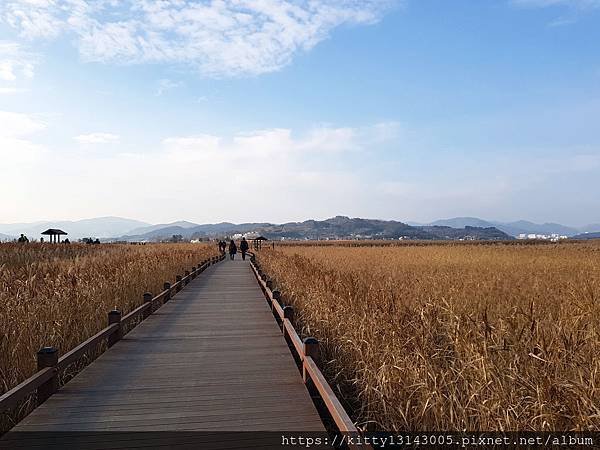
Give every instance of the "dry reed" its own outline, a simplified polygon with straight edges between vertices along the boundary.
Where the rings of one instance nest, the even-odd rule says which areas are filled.
[[[600,244],[594,243],[564,245],[492,246],[458,245],[355,248],[338,246],[283,246],[274,251],[264,249],[258,257],[262,267],[282,290],[285,301],[294,305],[304,335],[313,335],[321,339],[323,352],[322,367],[335,390],[339,393],[359,425],[369,430],[600,430]]]
[[[0,329],[0,393],[4,393],[36,371],[36,351],[43,346],[55,346],[62,355],[107,325],[107,311],[116,307],[125,314],[141,304],[143,292],[159,293],[165,281],[174,282],[175,274],[180,274],[217,253],[215,247],[202,244],[161,244],[140,246],[128,245],[100,245],[0,244]]]

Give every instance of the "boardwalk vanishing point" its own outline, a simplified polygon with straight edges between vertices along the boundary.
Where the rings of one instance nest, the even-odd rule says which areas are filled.
[[[284,338],[248,261],[227,261],[209,267],[168,302],[122,338],[30,414],[0,440],[0,448],[67,448],[67,444],[81,438],[80,448],[127,448],[160,447],[161,438],[166,448],[185,448],[185,433],[176,433],[170,436],[158,433],[151,439],[147,432],[248,432],[273,431],[324,432],[325,428]],[[267,448],[260,443],[259,434],[239,433],[222,444],[222,448]],[[200,433],[212,442],[219,439],[219,433]],[[110,446],[106,446],[106,432],[111,432]],[[53,432],[51,440],[44,432]],[[99,437],[94,441],[95,431]]]

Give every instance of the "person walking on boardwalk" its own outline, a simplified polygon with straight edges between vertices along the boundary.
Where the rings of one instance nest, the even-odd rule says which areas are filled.
[[[29,241],[29,239],[23,234],[22,233],[18,239],[18,243],[28,243]]]
[[[242,240],[240,244],[240,248],[242,256],[242,260],[245,260],[246,254],[249,248],[248,242],[246,241],[245,237],[242,237]]]
[[[234,241],[232,240],[231,240],[229,245],[229,249],[230,259],[234,261],[235,255],[237,252],[237,247]]]

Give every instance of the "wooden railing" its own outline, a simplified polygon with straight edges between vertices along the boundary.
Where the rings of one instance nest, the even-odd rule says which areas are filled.
[[[44,347],[38,351],[37,356],[38,372],[7,392],[0,396],[0,414],[19,406],[35,393],[38,406],[59,389],[59,377],[69,366],[81,360],[84,356],[98,351],[100,344],[106,343],[108,349],[117,342],[129,331],[169,300],[186,285],[211,265],[224,259],[224,255],[219,255],[203,261],[189,271],[185,271],[185,276],[178,275],[174,284],[165,282],[161,293],[155,296],[148,292],[143,295],[144,303],[123,317],[120,311],[116,310],[108,312],[108,325],[103,329],[59,358],[57,349],[53,347]]]
[[[295,352],[298,359],[301,363],[303,379],[306,384],[311,383],[323,401],[338,430],[342,433],[352,436],[360,436],[361,432],[356,427],[336,396],[320,370],[316,362],[319,357],[319,343],[316,338],[308,337],[302,340],[294,328],[294,310],[292,306],[281,306],[281,293],[273,288],[273,283],[259,267],[255,255],[251,253],[251,267],[278,322],[284,335],[288,340]],[[372,447],[364,445],[348,445],[352,449],[368,449]]]

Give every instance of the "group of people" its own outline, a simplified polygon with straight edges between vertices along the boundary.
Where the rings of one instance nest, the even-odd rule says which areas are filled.
[[[218,241],[218,245],[220,252],[224,254],[228,248],[231,261],[234,260],[237,252],[238,248],[234,240],[230,241],[229,245],[223,240]],[[247,252],[249,248],[249,245],[245,237],[242,237],[239,247],[242,256],[242,260],[245,260]]]

